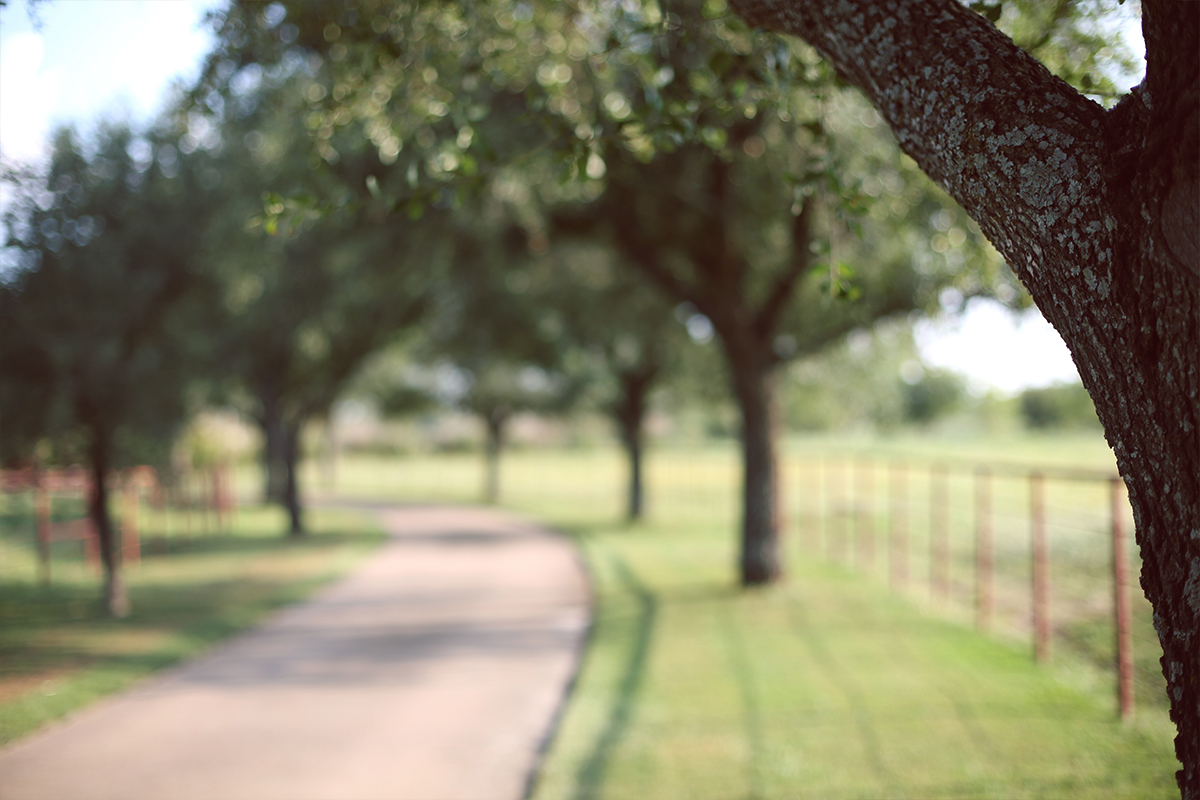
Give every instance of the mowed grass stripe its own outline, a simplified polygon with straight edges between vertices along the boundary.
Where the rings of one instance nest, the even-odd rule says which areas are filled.
[[[534,793],[534,798],[1035,798],[1175,798],[1170,724],[1158,709],[1146,709],[1130,726],[1117,722],[1110,698],[1063,682],[1061,670],[1036,668],[1027,649],[981,637],[960,625],[920,614],[911,604],[836,567],[803,561],[793,552],[790,576],[783,586],[744,591],[733,586],[733,533],[722,524],[575,527],[593,573],[598,611],[592,641],[573,696]]]

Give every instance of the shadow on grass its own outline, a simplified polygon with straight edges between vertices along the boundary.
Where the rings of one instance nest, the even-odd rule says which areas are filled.
[[[766,751],[760,688],[754,678],[746,638],[742,629],[734,621],[731,604],[723,604],[721,620],[722,634],[728,648],[728,656],[732,673],[737,685],[743,709],[743,721],[750,753],[747,765],[747,782],[750,789],[745,800],[761,800],[764,796],[763,774]]]
[[[850,675],[849,671],[840,666],[824,639],[808,618],[800,602],[791,602],[789,606],[789,615],[792,628],[811,656],[812,663],[816,664],[831,684],[837,687],[847,701],[862,743],[866,762],[882,785],[886,786],[897,785],[894,777],[884,761],[882,743],[864,693]]]
[[[277,576],[245,576],[240,565],[260,555],[330,551],[334,548],[367,544],[379,540],[375,533],[321,532],[290,540],[277,535],[238,535],[196,540],[193,549],[143,557],[141,567],[126,570],[132,613],[119,621],[108,616],[101,600],[102,578],[98,575],[78,576],[43,586],[28,580],[0,582],[0,644],[4,649],[3,676],[11,678],[47,671],[103,665],[135,669],[160,667],[255,622],[265,613],[301,599],[328,577],[322,568],[302,577],[286,569]]]
[[[237,579],[130,587],[132,615],[119,621],[105,616],[97,588],[78,584],[43,588],[17,585],[0,586],[0,619],[3,623],[4,675],[11,677],[52,669],[75,668],[100,664],[129,669],[156,668],[171,663],[196,647],[214,642],[254,622],[264,613],[302,598],[319,578],[297,582],[293,579]]]
[[[613,750],[620,741],[630,722],[638,693],[642,684],[658,611],[658,600],[630,569],[626,561],[618,555],[610,552],[609,559],[620,586],[636,600],[638,615],[633,645],[626,663],[604,728],[591,752],[577,771],[575,797],[579,800],[588,800],[597,796],[603,785]]]

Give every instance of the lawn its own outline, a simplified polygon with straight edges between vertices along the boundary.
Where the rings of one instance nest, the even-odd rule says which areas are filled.
[[[721,525],[576,526],[566,529],[582,544],[593,577],[597,614],[587,657],[534,794],[534,798],[1034,798],[1176,798],[1170,724],[1159,707],[1143,708],[1131,723],[1118,722],[1109,692],[1070,667],[1039,669],[1022,646],[979,636],[966,627],[930,615],[840,567],[794,557],[789,578],[780,586],[746,592],[733,586],[731,538]]]
[[[1034,665],[1026,623],[983,636],[971,629],[971,613],[956,600],[969,589],[967,542],[956,538],[950,603],[932,602],[925,579],[927,534],[914,522],[912,584],[899,594],[889,593],[886,573],[806,547],[800,528],[812,481],[804,460],[870,456],[1111,468],[1111,455],[1095,436],[1015,437],[996,440],[889,439],[844,442],[816,437],[789,441],[784,464],[789,576],[781,586],[746,592],[735,586],[736,451],[729,443],[655,449],[649,459],[649,517],[644,524],[621,523],[622,463],[613,449],[515,450],[504,459],[504,503],[545,520],[578,540],[592,574],[597,614],[586,659],[535,788],[534,798],[794,798],[976,797],[1133,798],[1176,797],[1172,736],[1156,668],[1147,604],[1139,603],[1139,707],[1133,721],[1117,720],[1107,612],[1069,607],[1074,583],[1089,583],[1089,595],[1109,592],[1106,572],[1093,563],[1106,545],[1106,494],[1072,485],[1051,488],[1049,498],[1060,582],[1054,660],[1047,668]],[[395,460],[347,459],[339,465],[338,492],[472,502],[483,485],[479,455],[457,453]],[[1020,562],[1026,549],[1023,488],[996,486],[998,554]],[[970,517],[969,511],[954,507],[953,519]]]
[[[382,533],[372,523],[354,513],[314,510],[310,535],[296,542],[284,539],[285,519],[275,509],[243,508],[228,531],[205,533],[196,519],[187,529],[183,520],[143,511],[143,561],[126,569],[133,613],[126,619],[106,618],[99,600],[101,579],[83,560],[79,542],[56,543],[50,587],[37,584],[30,522],[23,499],[9,496],[0,512],[0,742],[10,742],[107,694],[123,689],[154,671],[200,653],[215,642],[258,621],[274,609],[296,601],[345,572],[382,541]]]

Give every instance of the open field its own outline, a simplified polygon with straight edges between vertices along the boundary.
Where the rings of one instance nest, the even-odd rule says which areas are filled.
[[[285,518],[273,509],[243,508],[230,531],[205,533],[196,519],[188,529],[181,514],[169,519],[146,508],[142,513],[143,561],[126,569],[133,614],[122,620],[106,618],[99,600],[100,576],[83,561],[81,542],[55,543],[51,586],[38,586],[31,523],[24,497],[3,497],[0,512],[0,742],[12,741],[102,696],[124,688],[153,671],[196,654],[222,638],[255,622],[273,609],[296,601],[349,569],[382,540],[382,533],[356,514],[319,510],[312,514],[312,534],[299,542],[284,540]],[[79,510],[63,506],[57,512],[69,516]]]

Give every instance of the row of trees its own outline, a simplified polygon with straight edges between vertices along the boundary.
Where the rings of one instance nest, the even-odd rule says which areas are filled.
[[[305,420],[324,413],[368,354],[424,318],[428,360],[451,362],[459,379],[433,387],[486,417],[496,445],[521,393],[560,403],[588,370],[604,364],[621,390],[611,405],[632,455],[638,453],[645,393],[664,367],[671,308],[682,302],[716,334],[739,413],[744,465],[740,577],[748,585],[780,576],[774,446],[779,365],[822,348],[873,320],[935,305],[939,290],[952,285],[963,297],[991,292],[1007,278],[978,231],[994,243],[1071,346],[1131,491],[1146,568],[1142,579],[1160,622],[1185,792],[1200,792],[1195,595],[1197,487],[1196,250],[1196,39],[1195,9],[1146,3],[1148,81],[1110,113],[1090,98],[1112,91],[1087,4],[976,4],[990,20],[954,2],[798,3],[737,0],[732,16],[722,2],[428,3],[358,0],[234,5],[213,16],[220,43],[169,133],[128,141],[124,190],[148,205],[142,223],[178,204],[197,204],[155,259],[212,284],[221,297],[215,362],[230,385],[213,391],[260,420],[283,495],[295,497],[296,434]],[[39,314],[6,336],[3,357],[34,382],[72,387],[62,417],[85,429],[101,476],[102,426],[87,427],[101,394],[136,385],[134,368],[191,316],[183,310],[198,293],[162,289],[142,322],[128,313],[93,330],[111,359],[90,384],[72,347],[47,345]],[[5,324],[61,264],[93,264],[88,255],[122,229],[110,205],[83,216],[71,204],[111,170],[65,140],[48,175],[9,226],[20,264],[5,276]],[[917,168],[931,175],[966,211],[946,207]],[[50,402],[30,410],[28,432],[49,424]],[[242,227],[243,213],[254,213],[270,241]],[[1038,62],[992,25],[997,20],[1045,63]],[[172,366],[184,365],[184,343],[162,353]],[[113,420],[143,422],[126,400]],[[743,19],[808,41],[754,32]],[[661,305],[632,311],[654,287]],[[883,123],[913,160],[900,159]]]

